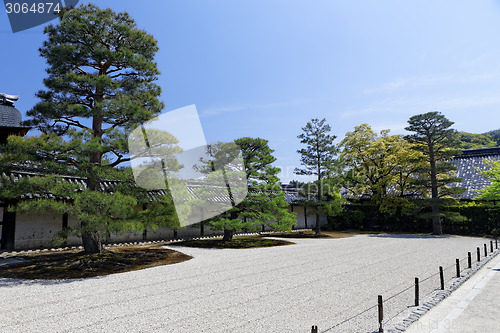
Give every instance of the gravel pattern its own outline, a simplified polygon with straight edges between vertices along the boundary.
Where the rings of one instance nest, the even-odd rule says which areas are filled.
[[[174,247],[178,250],[194,257],[188,261],[171,265],[83,280],[51,281],[35,281],[0,279],[0,297],[2,304],[0,315],[0,332],[253,332],[310,332],[313,324],[323,332],[336,325],[330,332],[372,332],[378,330],[377,309],[377,295],[383,295],[385,318],[404,315],[401,311],[411,311],[414,300],[413,282],[415,277],[423,279],[436,273],[440,265],[446,267],[445,274],[447,286],[455,284],[454,269],[455,258],[467,258],[467,252],[472,252],[474,265],[476,247],[481,247],[490,240],[470,237],[449,237],[406,235],[362,235],[343,239],[292,239],[298,244],[269,248],[225,250]],[[432,297],[439,285],[439,275],[422,282],[420,294]],[[369,308],[364,314],[346,322],[341,322]],[[406,288],[410,288],[394,298],[388,299]],[[466,267],[467,260],[461,262]]]

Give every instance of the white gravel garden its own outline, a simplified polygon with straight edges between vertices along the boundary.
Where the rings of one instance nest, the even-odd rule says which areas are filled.
[[[361,235],[342,239],[286,239],[297,243],[293,245],[251,249],[206,249],[179,247],[174,248],[195,258],[176,264],[82,280],[48,281],[36,281],[0,279],[0,297],[2,304],[0,315],[0,332],[238,332],[311,332],[311,325],[317,325],[320,333],[334,327],[328,332],[372,332],[378,329],[376,307],[336,327],[339,323],[377,304],[377,295],[383,295],[385,299],[413,285],[415,277],[422,279],[438,273],[438,266],[444,266],[447,286],[453,282],[455,258],[467,258],[467,252],[472,252],[474,262],[476,249],[490,240],[472,237],[401,235]],[[411,288],[400,295],[389,300],[384,305],[385,318],[389,319],[401,311],[410,309],[414,301],[414,292]],[[432,293],[439,288],[439,276],[435,275],[421,284],[421,295]],[[460,262],[466,267],[467,260]]]

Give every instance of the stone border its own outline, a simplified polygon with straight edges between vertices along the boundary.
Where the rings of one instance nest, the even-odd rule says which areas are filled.
[[[122,242],[108,243],[103,244],[104,248],[108,249],[113,246],[128,246],[137,245],[142,246],[163,243],[167,245],[171,243],[192,240],[198,240],[219,238],[223,234],[217,234],[219,235],[186,237],[182,238],[169,239],[145,241]],[[49,252],[58,252],[66,250],[83,250],[83,246],[71,246],[48,248],[21,250],[6,251],[0,252],[0,260],[13,257],[28,255],[36,253]],[[273,231],[267,231],[263,232],[241,233],[235,233],[234,236],[246,236],[263,235],[267,235],[275,233],[281,233],[282,231],[277,232]],[[295,229],[290,232],[295,232],[308,231],[312,229]]]
[[[456,280],[446,289],[438,292],[428,301],[424,303],[416,309],[412,310],[409,316],[398,323],[393,328],[389,328],[386,332],[393,333],[399,333],[405,331],[412,323],[416,321],[424,314],[443,300],[462,285],[466,281],[487,263],[497,255],[500,253],[500,249],[497,249],[481,261],[475,267],[470,269],[465,275]]]

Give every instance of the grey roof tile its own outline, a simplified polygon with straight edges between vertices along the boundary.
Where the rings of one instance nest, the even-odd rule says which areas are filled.
[[[13,106],[5,105],[0,104],[0,126],[5,127],[21,127],[21,123],[22,119],[21,112],[14,107]]]
[[[467,190],[459,197],[462,199],[472,199],[478,196],[478,190],[482,189],[490,185],[490,181],[481,175],[477,169],[486,170],[487,168],[484,164],[483,160],[489,160],[500,161],[500,147],[493,148],[489,148],[464,150],[461,155],[454,158],[451,161],[456,164],[457,168],[456,173],[458,177],[463,179],[462,182],[452,186],[462,187]]]

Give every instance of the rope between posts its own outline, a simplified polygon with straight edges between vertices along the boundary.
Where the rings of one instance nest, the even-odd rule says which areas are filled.
[[[386,324],[402,313],[408,310],[406,309],[404,309],[398,312],[393,316],[390,318],[386,319],[383,323],[384,325]]]
[[[439,272],[436,273],[431,275],[426,278],[425,278],[421,280],[420,279],[420,283],[422,283],[430,279],[431,278],[436,276],[440,274]]]
[[[333,326],[325,330],[321,331],[321,333],[328,332],[337,327],[375,308],[379,305],[378,304],[368,308],[357,314],[352,316]],[[415,285],[411,285],[397,293],[382,301],[385,303],[389,301],[415,287]],[[403,309],[394,315],[387,319],[383,323],[384,325],[395,318],[399,315],[408,309]],[[440,274],[440,272],[437,272],[419,281],[419,285],[426,281]],[[456,263],[451,265],[450,265],[443,268],[443,271],[445,271],[456,267]],[[426,297],[431,294],[435,293],[437,289],[435,289],[422,296]],[[466,268],[461,268],[460,272],[467,270],[471,270],[474,268],[464,267]],[[462,262],[469,259],[468,255],[467,257],[458,260]],[[497,250],[490,253],[490,254],[495,253],[500,250]]]
[[[323,331],[320,332],[322,333],[327,332],[349,321],[371,310],[379,306],[378,305],[378,304],[375,305],[351,317],[346,319],[339,323]]]
[[[413,286],[415,285],[412,285],[408,287],[392,296],[384,300],[384,302],[386,302],[407,291],[415,287]]]

